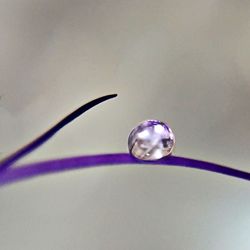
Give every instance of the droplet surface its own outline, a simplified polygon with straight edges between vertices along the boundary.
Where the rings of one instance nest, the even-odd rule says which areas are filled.
[[[148,120],[141,123],[131,131],[128,140],[128,145],[130,153],[135,157],[142,160],[157,160],[162,158],[168,155],[170,155],[173,150],[175,142],[175,137],[172,131],[169,126],[165,123],[157,120]]]

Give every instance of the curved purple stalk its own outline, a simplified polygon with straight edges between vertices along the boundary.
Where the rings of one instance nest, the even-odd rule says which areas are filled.
[[[208,171],[222,174],[243,179],[250,181],[250,173],[220,165],[203,161],[181,157],[173,156],[166,157],[156,161],[145,161],[139,160],[126,153],[118,153],[116,154],[107,154],[87,156],[83,156],[60,159],[34,163],[21,166],[17,168],[11,168],[6,170],[1,173],[0,178],[0,186],[12,183],[18,181],[46,174],[52,173],[56,173],[69,170],[102,166],[119,165],[125,164],[156,165],[170,165],[186,167]]]
[[[0,171],[4,170],[29,153],[33,151],[44,143],[51,138],[51,137],[65,126],[78,117],[88,110],[101,103],[117,96],[117,94],[111,94],[113,95],[108,95],[98,98],[87,103],[83,105],[68,115],[51,128],[40,136],[28,144],[12,154],[0,162]]]
[[[173,156],[167,157],[157,161],[142,161],[135,158],[128,154],[123,153],[117,154],[108,154],[88,156],[84,156],[67,158],[34,163],[21,166],[17,168],[7,168],[20,159],[37,148],[53,136],[57,132],[66,125],[88,110],[100,103],[109,99],[116,97],[118,95],[114,94],[101,97],[87,103],[68,115],[46,132],[31,142],[0,162],[0,185],[3,185],[41,175],[46,174],[81,168],[93,167],[111,165],[134,164],[169,165],[173,165],[194,168],[218,173],[243,179],[250,180],[250,173],[238,170],[212,163],[181,157]]]

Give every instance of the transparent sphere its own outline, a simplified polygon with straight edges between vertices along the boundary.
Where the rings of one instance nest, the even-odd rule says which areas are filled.
[[[128,140],[128,147],[131,154],[135,157],[142,160],[157,160],[168,155],[170,155],[174,147],[175,141],[175,137],[172,131],[166,123],[156,120],[146,120],[133,129],[130,134]]]

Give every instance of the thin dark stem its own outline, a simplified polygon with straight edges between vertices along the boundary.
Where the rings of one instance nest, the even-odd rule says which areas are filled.
[[[23,165],[17,168],[11,168],[7,169],[1,173],[0,178],[0,186],[42,175],[52,173],[57,173],[70,170],[84,168],[88,168],[92,167],[116,165],[117,166],[125,164],[156,165],[172,165],[186,167],[208,171],[217,173],[238,178],[250,181],[250,173],[217,164],[193,159],[181,157],[173,156],[167,157],[157,161],[143,161],[136,159],[129,154],[123,153],[119,153],[117,154],[107,154],[87,156],[74,157],[62,159],[59,159]]]
[[[10,155],[0,162],[0,171],[1,171],[7,168],[12,165],[17,161],[40,146],[48,140],[56,133],[69,123],[81,115],[88,110],[101,103],[117,96],[116,94],[111,94],[113,95],[108,95],[98,98],[87,103],[83,105],[68,115],[47,131],[37,138],[17,151]]]

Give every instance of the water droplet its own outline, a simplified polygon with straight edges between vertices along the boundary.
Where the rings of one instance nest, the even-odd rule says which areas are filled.
[[[135,157],[142,160],[157,160],[168,155],[170,155],[173,150],[175,142],[175,137],[172,131],[169,126],[165,123],[157,120],[146,120],[133,129],[130,134],[128,140],[128,145],[130,153]]]

